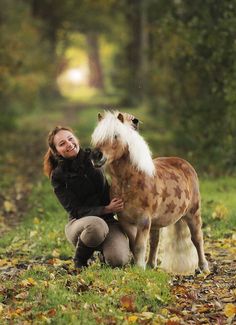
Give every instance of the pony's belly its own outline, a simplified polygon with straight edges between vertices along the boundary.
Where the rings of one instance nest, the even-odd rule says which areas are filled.
[[[152,221],[152,225],[153,225],[159,228],[165,227],[178,221],[182,216],[183,215],[180,215],[166,214],[161,216],[159,215],[154,215]]]
[[[123,220],[131,224],[136,224],[142,219],[148,215],[144,210],[139,208],[140,207],[134,206],[136,207],[132,207],[126,208],[121,212],[118,214],[119,220]]]

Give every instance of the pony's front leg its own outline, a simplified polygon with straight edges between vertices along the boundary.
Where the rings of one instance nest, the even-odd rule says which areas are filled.
[[[137,228],[137,232],[135,241],[134,254],[135,263],[142,268],[145,269],[146,265],[146,255],[148,238],[150,230],[150,227],[151,223],[149,218],[144,218],[146,219],[142,219],[138,224]]]
[[[122,229],[127,236],[129,240],[129,243],[130,249],[133,255],[134,255],[135,241],[136,236],[137,232],[137,226],[124,221],[119,219],[119,223]]]
[[[151,227],[150,234],[150,249],[148,261],[147,263],[150,267],[155,268],[156,268],[157,264],[157,253],[159,238],[159,228]]]

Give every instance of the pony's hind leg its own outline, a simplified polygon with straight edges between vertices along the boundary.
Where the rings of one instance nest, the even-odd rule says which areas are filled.
[[[198,263],[199,269],[205,273],[208,273],[209,271],[208,263],[205,257],[204,248],[203,233],[201,228],[202,226],[202,221],[200,211],[199,209],[193,213],[192,214],[190,209],[190,211],[184,218],[190,230],[191,235],[191,239],[197,251],[199,261]]]
[[[147,263],[150,267],[155,268],[156,268],[157,264],[157,252],[159,240],[159,229],[153,227],[150,231],[150,248],[148,261]]]

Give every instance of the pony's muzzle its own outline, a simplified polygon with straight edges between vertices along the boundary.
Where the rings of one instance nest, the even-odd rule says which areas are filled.
[[[101,167],[106,163],[107,159],[99,149],[95,149],[91,151],[90,157],[93,164],[96,168],[100,168]]]

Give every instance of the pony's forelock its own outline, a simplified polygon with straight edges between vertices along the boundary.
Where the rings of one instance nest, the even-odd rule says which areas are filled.
[[[136,167],[138,171],[144,172],[150,176],[154,176],[155,172],[155,166],[154,166],[150,150],[147,144],[138,132],[134,130],[130,127],[123,123],[117,118],[118,112],[105,112],[103,119],[99,122],[92,135],[92,145],[97,146],[101,145],[106,142],[112,143],[115,136],[119,136],[119,140],[121,141],[121,145],[126,146],[127,144],[129,150],[130,158],[131,163]]]
[[[117,113],[115,112],[106,112],[104,116],[100,121],[94,131],[92,135],[92,139],[91,141],[93,146],[96,146],[101,145],[106,142],[110,142],[111,143],[114,139],[114,137],[120,135],[124,135],[126,131],[126,129],[122,122],[116,118]],[[121,140],[124,145],[125,142],[125,137],[121,136]]]

